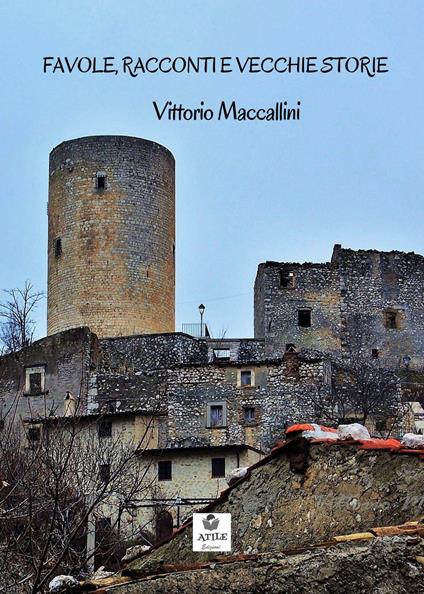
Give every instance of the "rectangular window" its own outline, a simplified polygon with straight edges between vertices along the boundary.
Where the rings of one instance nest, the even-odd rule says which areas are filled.
[[[223,424],[223,406],[221,405],[212,405],[210,408],[210,422],[211,426],[222,426]]]
[[[284,288],[294,288],[295,284],[295,276],[293,271],[287,270],[280,270],[280,286]]]
[[[44,393],[45,387],[45,366],[37,366],[35,367],[27,367],[25,370],[25,394],[30,395],[39,395]]]
[[[207,405],[207,417],[206,426],[210,428],[215,427],[226,427],[227,418],[226,401],[223,402],[212,402]]]
[[[400,317],[399,312],[392,311],[388,310],[390,311],[385,311],[385,327],[388,329],[398,329],[400,326]]]
[[[249,386],[253,385],[252,384],[252,371],[250,370],[242,370],[240,373],[240,382],[242,387]]]
[[[301,327],[310,327],[311,325],[311,310],[307,309],[302,309],[298,310],[298,326]]]
[[[96,189],[99,190],[104,190],[106,187],[106,176],[103,174],[97,174],[96,179]]]
[[[41,432],[39,427],[29,427],[28,430],[28,438],[29,442],[34,443],[40,442]]]
[[[102,483],[109,483],[110,481],[110,477],[111,473],[110,464],[101,464],[99,467],[99,477]]]
[[[372,358],[378,358],[379,356],[379,349],[372,349]]]
[[[98,436],[101,438],[108,437],[112,437],[112,421],[107,419],[103,419],[98,422]]]
[[[249,406],[244,408],[244,422],[247,423],[251,423],[255,422],[256,418],[256,411],[255,407],[251,406]]]
[[[31,394],[37,394],[41,393],[42,375],[39,371],[34,373],[30,373],[29,378],[29,384],[30,390],[29,390]]]
[[[212,474],[212,478],[218,478],[225,477],[225,458],[212,458],[211,463]]]
[[[57,238],[55,242],[55,257],[58,258],[62,255],[62,242],[61,238]]]
[[[221,360],[229,360],[230,358],[230,349],[213,349],[213,351],[214,359]]]
[[[159,461],[158,464],[158,480],[162,481],[167,480],[172,480],[172,461],[167,460],[165,461]]]

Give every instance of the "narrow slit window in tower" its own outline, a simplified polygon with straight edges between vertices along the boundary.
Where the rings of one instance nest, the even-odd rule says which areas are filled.
[[[99,190],[104,190],[106,187],[106,176],[103,174],[97,174],[96,179],[96,189]]]
[[[55,257],[58,258],[62,255],[62,242],[61,238],[57,238],[55,242]]]

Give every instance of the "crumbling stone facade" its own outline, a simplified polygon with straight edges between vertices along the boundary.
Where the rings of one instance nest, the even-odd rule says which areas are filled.
[[[175,218],[174,159],[171,153],[161,145],[144,139],[121,136],[92,136],[64,142],[53,149],[50,156],[48,213],[49,217],[48,262],[48,335],[74,327],[87,326],[100,337],[159,332],[170,332],[174,331],[175,243]]]
[[[16,398],[21,416],[35,418],[48,414],[64,415],[64,400],[68,391],[78,400],[80,414],[108,414],[144,410],[167,416],[162,426],[163,446],[172,448],[247,445],[259,451],[267,451],[275,441],[281,438],[287,425],[313,415],[317,391],[331,388],[331,364],[318,352],[305,350],[270,359],[265,359],[263,340],[230,340],[198,339],[182,333],[139,335],[98,340],[87,328],[66,331],[38,341],[18,353],[0,359],[0,397],[5,407]],[[25,391],[26,376],[36,374],[40,368],[43,373],[43,389],[35,393]],[[218,424],[211,423],[210,414],[214,406],[221,407],[222,418]],[[248,382],[243,384],[244,373],[249,377]]]
[[[35,342],[30,346],[17,352],[0,357],[0,418],[4,418],[8,415],[24,418],[34,418],[55,415],[62,416],[65,412],[65,397],[68,392],[81,401],[83,411],[85,409],[91,370],[95,368],[97,363],[98,347],[97,337],[87,328],[76,328],[63,333],[59,333]],[[31,385],[31,375],[35,375],[39,383]]]
[[[300,347],[314,348],[334,355],[348,357],[352,351],[361,351],[364,356],[378,358],[384,366],[397,370],[408,368],[412,371],[421,371],[424,361],[424,322],[423,303],[424,275],[424,258],[414,253],[368,251],[364,250],[355,251],[335,245],[331,262],[323,264],[267,262],[259,265],[255,286],[255,337],[264,340],[267,356],[285,349],[290,344]]]

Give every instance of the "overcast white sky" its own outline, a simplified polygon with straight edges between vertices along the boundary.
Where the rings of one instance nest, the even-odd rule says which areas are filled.
[[[424,2],[388,0],[242,1],[150,1],[140,0],[42,1],[3,0],[0,5],[0,120],[1,200],[0,245],[1,251],[0,288],[20,287],[28,277],[39,290],[46,288],[48,153],[61,140],[93,134],[126,134],[156,140],[173,151],[177,165],[177,330],[183,322],[198,321],[197,304],[206,304],[205,317],[216,336],[225,328],[229,337],[253,335],[253,286],[257,265],[264,260],[299,261],[328,261],[334,242],[353,248],[424,252],[423,217],[423,110]],[[189,55],[242,56],[388,56],[390,73],[372,78],[355,75],[186,75],[153,75],[149,77],[49,76],[42,73],[42,57],[47,56],[184,56]],[[151,102],[168,100],[196,107],[201,100],[215,108],[222,99],[253,107],[272,105],[277,100],[302,101],[302,121],[289,123],[173,122],[156,120]],[[41,309],[39,336],[45,333],[45,312]]]

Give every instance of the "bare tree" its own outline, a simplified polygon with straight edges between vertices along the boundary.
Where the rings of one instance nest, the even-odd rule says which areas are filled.
[[[49,581],[57,574],[83,575],[95,555],[103,562],[123,553],[126,534],[122,527],[133,499],[143,497],[151,488],[152,477],[148,472],[150,463],[143,463],[142,452],[147,448],[152,427],[152,417],[146,424],[143,435],[137,440],[118,432],[113,437],[99,438],[98,426],[103,417],[94,420],[76,415],[70,417],[50,418],[28,428],[25,436],[16,422],[7,424],[0,435],[0,576],[0,592],[33,594],[46,592]]]
[[[35,329],[35,322],[32,316],[38,304],[44,297],[44,292],[35,292],[33,286],[28,280],[22,289],[16,288],[4,291],[6,295],[6,301],[0,304],[0,342],[2,345],[1,354],[15,352],[32,343]]]
[[[316,392],[311,398],[315,413],[315,420],[336,424],[355,421],[366,424],[372,420],[375,432],[386,437],[399,429],[406,412],[406,405],[402,402],[399,376],[392,370],[386,367],[380,358],[372,358],[371,349],[373,344],[372,321],[367,315],[354,314],[349,317],[347,327],[348,340],[341,356],[331,360],[331,382],[318,384]]]

